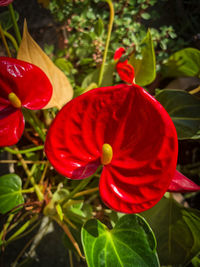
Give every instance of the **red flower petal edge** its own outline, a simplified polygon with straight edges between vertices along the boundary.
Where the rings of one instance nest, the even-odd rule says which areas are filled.
[[[34,65],[23,61],[12,58],[4,57],[0,57],[0,82],[2,89],[0,93],[0,98],[7,98],[8,94],[12,92],[16,94],[21,101],[23,107],[34,110],[43,108],[48,103],[51,98],[52,94],[52,86],[49,80],[46,75],[41,69]]]
[[[115,52],[114,56],[114,60],[119,60],[124,53],[125,53],[125,49],[122,47],[118,48]]]
[[[134,83],[134,79],[135,75],[133,66],[127,62],[129,61],[127,60],[126,60],[122,62],[121,63],[120,59],[125,52],[125,50],[122,46],[115,51],[114,57],[115,58],[113,59],[118,61],[116,65],[116,69],[118,74],[123,81],[127,83],[132,84]]]
[[[8,107],[3,110],[0,111],[0,146],[10,146],[16,144],[22,135],[23,134],[24,126],[24,120],[23,115],[20,109],[16,109]]]
[[[116,71],[117,69],[118,74],[122,80],[130,84],[133,84],[135,75],[134,73],[134,69],[133,66],[125,62],[118,62],[116,66]]]
[[[200,190],[200,186],[199,186],[185,176],[181,173],[177,171],[176,171],[174,176],[168,189],[169,192],[175,192],[182,193],[191,192],[195,192]]]
[[[23,132],[24,128],[24,120],[22,112],[20,108],[22,106],[31,109],[39,109],[45,106],[49,101],[51,97],[52,93],[52,87],[50,82],[44,72],[37,67],[33,65],[23,61],[12,58],[0,57],[0,125],[0,146],[8,146],[16,144],[20,138]]]
[[[176,130],[168,114],[160,104],[142,88],[136,85],[130,85],[122,84],[117,86],[98,88],[90,91],[74,99],[65,105],[58,114],[48,132],[45,145],[45,151],[49,160],[58,172],[67,177],[73,179],[83,179],[93,174],[101,163],[102,146],[107,143],[112,147],[113,155],[111,162],[103,167],[103,171],[100,180],[100,194],[102,199],[106,205],[115,210],[127,213],[134,213],[141,212],[150,208],[156,204],[162,197],[167,190],[176,170],[177,153],[178,151]]]
[[[13,0],[0,0],[0,6],[6,6],[13,2]]]

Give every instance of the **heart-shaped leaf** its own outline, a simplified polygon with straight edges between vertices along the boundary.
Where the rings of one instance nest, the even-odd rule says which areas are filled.
[[[141,54],[142,52],[142,59],[137,59],[133,53],[131,56],[129,62],[134,68],[135,72],[135,83],[141,86],[145,86],[151,83],[155,79],[156,75],[156,65],[155,52],[151,35],[150,31],[148,31],[146,36],[142,42],[141,45],[142,49]]]
[[[166,63],[163,65],[162,70],[162,75],[165,77],[174,77],[191,76],[195,76],[200,77],[200,52],[198,49],[192,48],[186,48],[177,52],[170,56]]]
[[[178,137],[180,139],[186,139],[198,137],[198,132],[200,129],[200,99],[199,99],[192,95],[182,90],[166,90],[168,89],[164,90],[157,91],[156,98],[164,107],[166,109],[170,116],[173,121],[177,131]]]
[[[15,174],[8,174],[0,177],[0,213],[4,214],[5,213],[9,211],[15,207],[25,202],[24,201],[21,191],[21,187],[22,183],[20,177]]]
[[[159,258],[162,266],[163,265],[183,266],[188,262],[200,251],[200,211],[193,209],[189,209],[182,206],[175,201],[171,198],[167,199],[163,198],[159,203],[149,210],[142,213],[142,214],[149,223],[153,230],[155,234],[157,241],[158,245],[157,249]]]
[[[103,224],[99,221],[95,219],[88,220],[84,225],[81,233],[83,246],[86,257],[87,263],[89,267],[103,267],[107,266],[112,267],[116,266],[127,267],[141,266],[145,267],[154,266],[159,266],[156,251],[156,242],[152,231],[149,226],[146,222],[141,216],[137,215],[125,215],[119,219],[114,228],[110,230]]]
[[[28,31],[26,20],[24,23],[24,29],[23,36],[18,53],[17,58],[33,64],[37,66],[43,70],[51,82],[53,87],[53,93],[52,97],[50,101],[45,107],[46,108],[56,107],[60,108],[65,104],[72,99],[73,94],[73,90],[67,78],[61,70],[57,67],[55,65],[50,59],[42,50],[34,40],[33,40]]]

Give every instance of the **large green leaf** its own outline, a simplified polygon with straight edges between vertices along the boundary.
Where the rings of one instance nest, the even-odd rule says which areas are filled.
[[[130,58],[129,63],[134,67],[135,73],[135,83],[141,86],[145,86],[151,83],[155,79],[156,75],[156,67],[155,52],[152,39],[150,31],[148,31],[146,36],[142,42],[141,45],[142,49],[141,50],[142,55],[142,59],[137,59],[135,55],[136,54],[132,54]]]
[[[170,56],[166,63],[163,65],[162,70],[162,75],[165,77],[172,77],[191,76],[195,76],[200,77],[200,52],[198,49],[192,48],[186,48],[177,52]]]
[[[151,209],[142,213],[142,214],[149,223],[153,230],[157,239],[158,247],[157,247],[159,259],[160,259],[161,265],[168,265],[183,266],[193,258],[200,250],[200,211],[183,207],[171,198],[169,199],[163,198],[160,202]]]
[[[24,203],[24,201],[23,197],[21,193],[21,185],[22,183],[20,177],[15,174],[8,174],[0,177],[0,213],[4,213],[3,214],[9,211],[18,205]]]
[[[1,13],[0,14],[0,23],[3,29],[3,30],[7,31],[13,26],[13,22],[11,17],[9,11],[5,11]],[[15,16],[17,22],[19,18],[19,15],[15,10]]]
[[[101,86],[112,86],[113,84],[113,74],[115,70],[115,67],[116,63],[114,62],[110,62],[106,65],[105,66],[104,71],[103,78]],[[94,83],[98,84],[99,75],[100,71],[99,67],[98,69],[97,69],[93,72],[86,76],[86,77],[83,81],[81,86],[84,90],[85,89],[91,84]]]
[[[180,90],[169,90],[165,89],[167,90],[162,90],[158,91],[156,95],[156,99],[162,104],[169,114],[173,121],[177,131],[178,137],[180,139],[198,138],[199,137],[199,133],[198,132],[200,129],[200,99],[184,91]]]
[[[156,243],[155,238],[149,226],[146,222],[141,216],[137,215],[125,215],[119,219],[114,228],[110,230],[103,224],[99,221],[95,219],[92,219],[86,222],[82,228],[82,232],[81,232],[83,246],[86,257],[87,262],[89,267],[133,267],[138,266],[145,267],[150,266],[152,267],[159,266],[156,250]]]

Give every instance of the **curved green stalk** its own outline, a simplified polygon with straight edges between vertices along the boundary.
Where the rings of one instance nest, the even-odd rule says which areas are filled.
[[[44,147],[45,146],[41,145],[39,146],[38,146],[31,148],[23,150],[19,150],[17,151],[13,149],[12,149],[9,147],[4,147],[4,150],[12,154],[19,154],[17,153],[23,154],[36,151],[41,150],[45,149],[44,148]]]
[[[34,111],[27,109],[23,109],[23,113],[25,118],[33,127],[38,134],[42,141],[44,142],[45,140],[45,135],[42,129],[42,125],[41,123],[35,114]]]
[[[15,13],[13,8],[12,3],[8,5],[9,12],[12,20],[14,29],[18,43],[20,44],[21,42],[21,36],[18,25],[16,20]]]
[[[0,25],[0,35],[5,48],[7,53],[9,57],[12,57],[11,53],[9,48],[5,37],[5,33],[2,28],[1,23]]]
[[[16,51],[17,52],[19,48],[19,47],[15,39],[11,34],[6,31],[3,30],[4,35],[11,41]]]
[[[110,41],[111,34],[113,25],[114,17],[114,8],[113,4],[111,0],[104,0],[108,3],[110,10],[110,18],[108,28],[107,40],[106,41],[104,53],[103,58],[102,65],[101,65],[99,77],[98,84],[99,88],[101,86],[103,77],[104,69],[106,61],[107,54]]]

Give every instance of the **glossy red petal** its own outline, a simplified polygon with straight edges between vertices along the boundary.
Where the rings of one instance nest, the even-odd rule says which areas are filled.
[[[0,110],[0,146],[10,146],[16,144],[19,140],[23,133],[24,127],[24,120],[23,115],[20,109],[13,108],[12,106],[8,106],[5,108]]]
[[[123,54],[125,53],[125,49],[122,47],[118,48],[115,52],[114,56],[114,60],[116,60],[120,59]]]
[[[114,145],[112,143],[113,151],[113,159],[110,165],[105,166],[100,181],[100,194],[104,202],[110,207],[115,210],[127,213],[134,213],[141,212],[150,208],[156,204],[162,197],[167,190],[175,172],[178,149],[177,146],[177,137],[175,128],[169,116],[162,106],[151,96],[143,89],[135,85],[135,86],[126,86],[127,90],[123,92],[126,97],[120,112],[112,111],[119,115],[118,119],[120,126],[117,132]]]
[[[12,92],[16,94],[21,101],[23,106],[29,109],[40,109],[44,107],[48,103],[51,98],[52,94],[52,86],[49,80],[44,72],[36,66],[32,64],[19,60],[12,58],[0,57],[0,84],[1,88],[0,95],[0,99],[7,99],[8,94]]]
[[[181,173],[177,171],[176,171],[174,176],[169,187],[167,191],[172,192],[184,193],[189,192],[195,192],[200,190],[200,186],[199,186],[185,176]]]
[[[134,74],[134,70],[133,66],[129,64],[126,62],[118,62],[116,66],[116,69],[118,74],[122,80],[130,84],[132,84],[134,80],[135,75]]]
[[[102,175],[100,181],[100,193],[103,200],[108,206],[116,210],[129,213],[140,212],[149,208],[156,204],[162,197],[168,188],[176,169],[177,151],[177,137],[175,128],[168,114],[160,104],[142,88],[136,85],[127,85],[123,84],[118,86],[100,88],[94,89],[74,99],[70,102],[59,112],[48,133],[45,146],[45,150],[48,158],[55,168],[63,175],[73,179],[81,179],[93,174],[100,163],[102,146],[106,143],[111,145],[113,149],[113,158],[110,164],[104,166]]]
[[[13,2],[13,0],[0,0],[0,6],[6,6]]]

